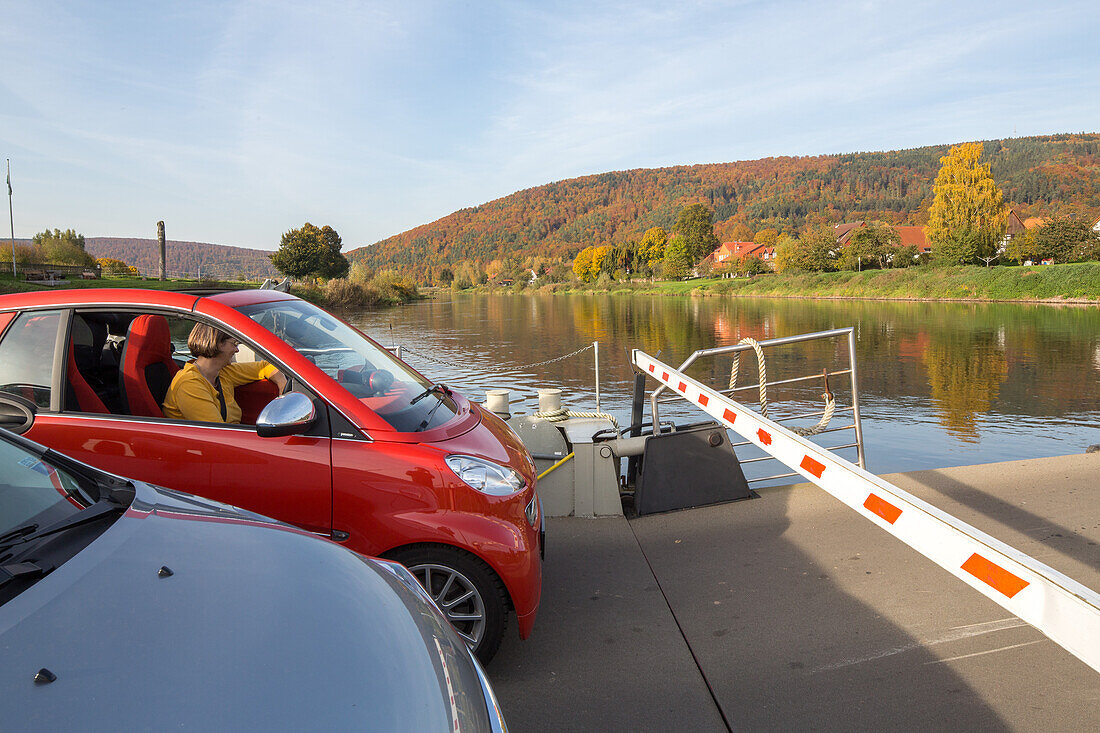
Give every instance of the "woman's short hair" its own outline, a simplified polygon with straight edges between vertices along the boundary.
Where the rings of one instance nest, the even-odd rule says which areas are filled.
[[[227,334],[209,325],[202,323],[196,323],[191,332],[187,341],[190,352],[195,357],[201,357],[212,358],[218,355],[220,343],[229,337]]]

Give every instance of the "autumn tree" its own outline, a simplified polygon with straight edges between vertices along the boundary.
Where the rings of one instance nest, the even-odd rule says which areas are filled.
[[[601,274],[610,274],[613,268],[612,256],[613,252],[613,247],[609,245],[603,245],[592,248],[591,262],[589,268],[590,276],[590,280],[595,280],[599,278]]]
[[[1001,191],[992,178],[990,164],[979,163],[983,148],[982,143],[966,143],[951,147],[949,154],[940,159],[941,166],[933,187],[934,197],[929,213],[928,236],[933,245],[933,252],[946,245],[951,249],[950,256],[937,258],[941,263],[976,262],[979,256],[991,254],[1002,235],[1006,224],[1006,212]]]
[[[594,249],[593,247],[586,247],[579,252],[573,260],[572,269],[575,276],[583,282],[587,282],[592,278],[591,271]]]
[[[776,247],[779,237],[778,233],[775,229],[769,228],[765,228],[756,233],[752,238],[753,244],[761,245],[770,248]]]
[[[689,255],[693,261],[698,261],[717,248],[719,242],[714,234],[713,219],[713,213],[705,204],[698,203],[685,207],[679,214],[675,228],[677,233],[683,238]]]
[[[645,232],[639,245],[639,253],[644,260],[651,265],[663,259],[668,238],[667,232],[662,227],[655,227],[649,229]]]
[[[753,241],[753,231],[743,222],[737,224],[731,232],[731,241]]]
[[[337,232],[327,225],[320,229],[308,222],[298,229],[293,229],[283,234],[279,249],[270,256],[273,265],[282,273],[290,277],[301,278],[305,277],[338,278],[346,276],[349,270],[349,262],[341,252],[342,242]]]

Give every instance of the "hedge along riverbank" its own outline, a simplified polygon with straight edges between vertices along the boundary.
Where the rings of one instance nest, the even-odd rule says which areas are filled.
[[[604,286],[579,286],[575,284],[552,284],[538,288],[529,288],[524,292],[593,292],[680,295],[874,299],[1007,301],[1035,302],[1040,301],[1100,303],[1100,262],[1026,267],[993,267],[965,266],[940,268],[924,267],[856,272],[770,274],[747,278],[720,279],[702,278],[693,280],[646,283],[611,282]]]
[[[310,284],[294,284],[290,290],[293,294],[323,307],[337,309],[385,307],[407,303],[422,298],[415,286],[401,279],[381,275],[366,283],[355,283],[345,279],[331,280],[322,285]],[[259,283],[238,281],[147,280],[132,278],[106,278],[94,280],[67,280],[54,286],[48,286],[38,282],[29,282],[13,279],[9,276],[0,276],[0,294],[46,290],[104,288],[133,288],[163,290],[211,289],[240,290],[256,289]]]

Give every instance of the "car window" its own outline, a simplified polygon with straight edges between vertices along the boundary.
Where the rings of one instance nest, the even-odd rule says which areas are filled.
[[[7,330],[0,346],[0,390],[21,396],[33,402],[41,409],[49,409],[50,403],[54,350],[62,311],[34,311],[22,313]]]
[[[66,399],[66,409],[82,412],[106,412],[192,421],[217,420],[218,409],[208,419],[205,412],[180,419],[179,414],[164,409],[175,374],[193,359],[187,341],[198,320],[169,313],[149,313],[106,311],[81,311],[74,319],[71,340],[75,365],[84,381],[71,390],[76,399]],[[222,379],[223,397],[228,400],[227,411],[235,417],[239,407],[241,424],[252,425],[262,408],[278,394],[278,388],[266,380],[235,384]],[[239,363],[262,360],[263,356],[241,343],[241,352],[235,360]],[[132,332],[139,317],[143,319],[140,339],[136,340]],[[168,328],[154,327],[153,320],[160,320]],[[136,348],[147,355],[141,358],[131,351]],[[89,349],[83,345],[90,342],[93,346]],[[96,407],[101,402],[107,409]],[[146,365],[139,369],[136,364]]]
[[[413,432],[429,429],[444,424],[457,414],[457,405],[447,393],[441,390],[429,391],[430,383],[387,351],[335,317],[305,301],[291,300],[243,306],[237,309],[269,330],[328,374],[398,431]]]
[[[42,461],[38,457],[15,445],[0,439],[0,536],[29,523],[46,524],[78,511],[82,506],[69,497],[78,491],[79,483],[75,477]]]

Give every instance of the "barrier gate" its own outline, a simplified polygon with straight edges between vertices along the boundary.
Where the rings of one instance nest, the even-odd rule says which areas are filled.
[[[641,372],[698,407],[783,464],[810,481],[1035,628],[1100,673],[1100,594],[1038,561],[840,457],[683,373],[700,351],[677,370],[638,349],[632,350],[632,361]],[[859,405],[854,386],[855,357],[850,354],[853,377],[853,401]],[[837,335],[851,329],[840,329],[828,335]],[[862,446],[858,454],[862,464]]]

